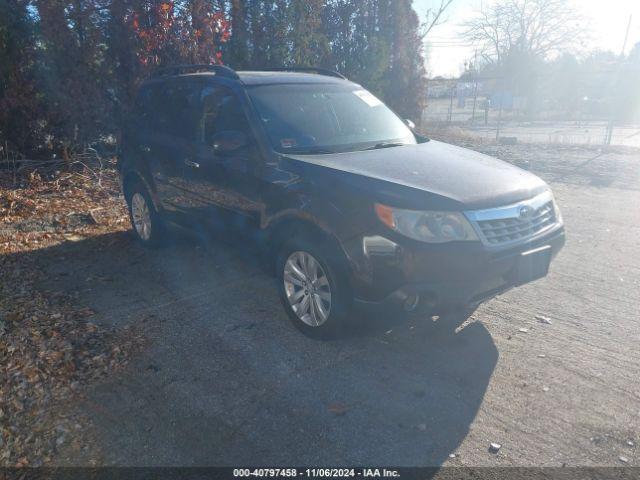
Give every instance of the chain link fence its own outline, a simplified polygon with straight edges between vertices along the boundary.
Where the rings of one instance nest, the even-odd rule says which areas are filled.
[[[507,92],[490,93],[483,91],[481,83],[448,81],[431,81],[427,106],[423,112],[422,124],[426,131],[447,129],[454,130],[463,135],[500,143],[515,143],[519,142],[536,143],[588,145],[620,145],[640,147],[640,123],[621,123],[601,112],[607,109],[596,101],[584,98],[574,111],[570,113],[544,109],[544,101],[538,99],[543,105],[532,114],[528,110],[529,99],[512,95]]]

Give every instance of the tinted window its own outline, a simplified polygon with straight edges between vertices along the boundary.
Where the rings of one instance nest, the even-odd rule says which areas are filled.
[[[198,110],[198,99],[199,89],[197,85],[187,82],[177,83],[158,83],[144,88],[140,93],[136,104],[140,118],[145,124],[158,132],[191,140],[195,140],[197,130]]]
[[[153,110],[152,104],[153,92],[153,86],[145,86],[140,89],[136,98],[135,103],[134,113],[137,119],[144,121],[148,119],[152,116]]]
[[[202,141],[209,143],[210,139],[217,133],[227,130],[237,130],[250,135],[250,130],[249,125],[240,103],[236,95],[230,90],[226,88],[218,86],[206,86],[201,93],[203,114],[201,118],[201,123]]]

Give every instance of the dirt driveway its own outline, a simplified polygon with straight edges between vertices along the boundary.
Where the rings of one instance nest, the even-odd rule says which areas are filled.
[[[551,149],[514,146],[507,149],[484,148],[494,154],[531,169],[552,183],[568,228],[568,242],[546,279],[510,292],[480,307],[466,327],[449,337],[432,336],[426,320],[409,324],[379,317],[340,341],[318,342],[303,337],[290,326],[278,302],[274,283],[249,250],[220,243],[198,244],[188,241],[157,251],[144,251],[124,233],[116,233],[24,254],[37,257],[50,276],[43,286],[75,293],[97,313],[94,321],[120,327],[134,323],[146,330],[150,346],[122,373],[91,389],[88,401],[77,407],[93,419],[100,464],[117,465],[541,465],[624,465],[640,465],[640,156],[637,151],[619,150],[577,167],[599,153],[581,148]],[[69,452],[59,463],[87,463],[92,459]],[[490,441],[503,445],[498,454],[488,452]],[[552,324],[541,323],[535,315],[548,316]]]

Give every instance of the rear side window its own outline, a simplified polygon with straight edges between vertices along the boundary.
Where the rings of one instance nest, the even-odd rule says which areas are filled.
[[[198,101],[199,97],[199,88],[197,84],[186,82],[177,82],[171,83],[167,82],[146,86],[141,90],[136,103],[139,117],[143,124],[159,133],[191,140],[196,139],[198,129],[199,109]]]
[[[151,104],[152,92],[153,86],[143,86],[139,91],[136,98],[134,112],[135,116],[138,120],[143,122],[147,120],[152,117],[153,111]]]

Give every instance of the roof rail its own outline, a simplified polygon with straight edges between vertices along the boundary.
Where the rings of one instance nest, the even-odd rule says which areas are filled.
[[[316,73],[322,75],[334,77],[347,80],[347,78],[338,72],[333,70],[323,68],[315,67],[278,67],[276,68],[267,68],[263,70],[268,71],[280,71],[301,72]]]
[[[212,72],[219,76],[238,80],[240,78],[235,71],[229,67],[224,65],[191,64],[185,64],[183,65],[175,65],[158,68],[153,72],[152,77],[176,75],[187,73],[194,73],[203,71]]]

